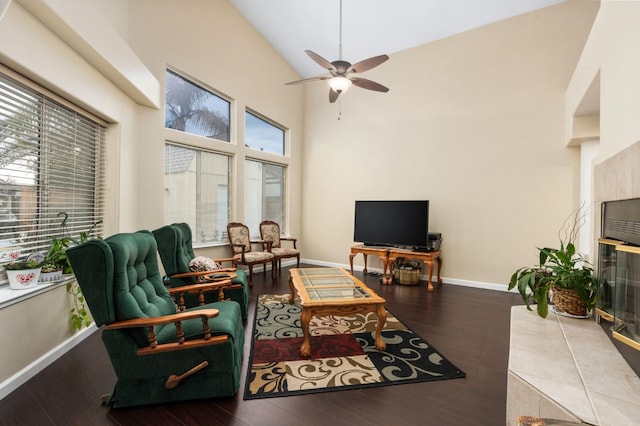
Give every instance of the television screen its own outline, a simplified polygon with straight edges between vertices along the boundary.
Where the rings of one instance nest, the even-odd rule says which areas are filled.
[[[355,201],[354,241],[363,243],[367,245],[424,247],[428,247],[428,230],[429,200],[414,200],[392,201]]]

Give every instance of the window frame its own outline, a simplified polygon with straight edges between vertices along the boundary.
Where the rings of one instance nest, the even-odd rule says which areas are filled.
[[[287,153],[287,129],[283,126],[270,119],[263,115],[249,108],[245,108],[245,143],[246,145],[247,123],[246,115],[250,115],[259,120],[269,125],[282,132],[282,153],[273,152],[251,147],[247,144],[246,146],[253,151],[262,152],[273,155],[280,156],[284,157]]]
[[[260,202],[260,212],[261,218],[253,229],[253,223],[249,223],[245,213],[246,225],[250,228],[251,238],[260,236],[259,225],[262,220],[273,220],[279,224],[281,235],[285,236],[285,230],[288,229],[287,217],[288,203],[288,176],[289,170],[287,164],[279,163],[251,157],[244,158],[245,163],[250,162],[261,164],[263,167],[261,179],[261,186],[262,196]],[[282,180],[280,184],[282,196],[281,199],[281,218],[268,217],[264,217],[267,202],[266,197],[267,193],[266,186],[267,185],[264,166],[273,166],[282,168]],[[247,195],[248,191],[245,191],[245,197],[244,204],[246,210],[247,204]],[[245,173],[244,180],[246,185],[247,180],[246,173],[247,168],[245,165]]]
[[[0,64],[0,74],[7,87],[12,87],[17,97],[10,101],[8,91],[3,103],[7,105],[11,103],[28,105],[26,99],[33,98],[33,105],[38,105],[37,112],[30,120],[34,129],[39,129],[33,143],[37,150],[37,174],[33,183],[13,184],[15,186],[34,189],[36,195],[35,204],[38,215],[25,219],[33,221],[28,226],[35,227],[27,241],[14,244],[8,247],[20,247],[25,255],[34,252],[46,253],[50,245],[51,238],[61,236],[63,231],[61,227],[62,219],[58,212],[64,211],[70,216],[66,224],[65,235],[78,238],[80,233],[89,231],[94,224],[98,223],[93,232],[94,236],[102,233],[106,210],[106,145],[108,124],[103,120],[16,72]],[[40,284],[33,289],[20,290],[19,295],[9,289],[8,282],[3,271],[0,280],[0,308],[55,287],[61,284]],[[93,181],[87,180],[80,176],[67,180],[68,163],[63,167],[53,161],[69,155],[69,143],[74,147],[74,151],[82,154],[82,158],[91,160],[83,163]],[[78,210],[59,207],[66,204],[65,197],[55,199],[47,198],[44,194],[52,191],[60,193],[60,188],[68,189],[69,182],[82,182],[73,188],[78,190],[77,194],[83,193],[84,197],[78,196],[79,204],[85,208]],[[0,237],[10,237],[11,233],[3,232]],[[74,175],[84,169],[74,168]],[[87,134],[80,133],[85,129],[91,132]],[[86,154],[81,150],[89,148]],[[65,134],[68,129],[74,131]],[[36,168],[31,172],[36,173]]]
[[[222,98],[230,103],[229,127],[230,135],[230,141],[225,141],[164,127],[164,144],[173,144],[196,150],[206,151],[229,156],[231,161],[229,174],[228,222],[246,222],[247,210],[244,199],[247,189],[244,166],[246,161],[250,160],[277,165],[284,168],[283,177],[283,216],[286,220],[290,211],[289,201],[290,197],[289,176],[292,163],[290,156],[290,129],[283,125],[219,90],[202,80],[171,65],[166,65],[165,72],[169,71],[194,84]],[[281,130],[283,134],[283,153],[279,154],[255,149],[245,145],[246,115],[248,113]],[[198,243],[194,237],[193,247],[197,248],[229,246],[228,239],[223,238],[218,242]],[[288,223],[280,224],[281,232],[286,235]],[[164,93],[164,110],[166,113],[166,83]],[[167,220],[167,205],[164,209],[165,223]]]
[[[227,201],[226,206],[227,224],[230,220],[231,214],[232,187],[233,163],[233,156],[231,153],[208,149],[193,145],[181,143],[167,139],[165,142],[165,174],[164,187],[165,193],[170,190],[167,186],[166,160],[167,162],[166,154],[168,145],[187,150],[191,150],[200,155],[207,154],[225,157],[227,161],[226,180],[226,195]],[[189,223],[193,234],[193,239],[192,243],[194,247],[200,247],[217,246],[225,244],[226,226],[219,230],[221,237],[219,240],[205,241],[199,241],[198,236],[198,211],[194,212],[195,217],[195,224],[185,216],[181,216],[179,211],[175,218],[169,219],[167,216],[167,206],[165,202],[164,211],[164,217],[166,223],[184,222]],[[200,202],[200,197],[197,197],[199,190],[198,188],[201,184],[200,180],[202,179],[201,170],[196,170],[196,188],[194,188],[196,198],[199,198],[196,203]],[[196,161],[200,163],[201,159]]]

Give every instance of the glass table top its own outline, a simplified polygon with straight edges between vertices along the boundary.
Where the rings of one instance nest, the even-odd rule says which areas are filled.
[[[334,268],[304,268],[295,270],[310,300],[363,299],[372,297],[371,291],[367,291],[366,287],[342,269]]]

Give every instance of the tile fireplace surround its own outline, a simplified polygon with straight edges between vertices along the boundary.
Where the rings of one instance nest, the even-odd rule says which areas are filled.
[[[640,379],[627,363],[598,324],[592,319],[567,318],[550,312],[546,319],[539,317],[535,311],[528,311],[525,306],[512,307],[507,400],[507,424],[515,426],[517,417],[523,415],[558,419],[604,426],[629,426],[636,425],[640,416]]]
[[[600,326],[593,319],[583,320],[563,317],[550,313],[546,319],[539,318],[536,313],[527,311],[524,305],[512,308],[507,400],[507,425],[515,425],[517,415],[527,415],[590,423],[594,425],[612,425],[619,426],[640,424],[640,379],[627,363]],[[592,253],[597,253],[596,241],[600,235],[601,211],[601,202],[636,198],[640,198],[640,141],[595,166],[593,172],[594,204],[592,208],[595,226]]]

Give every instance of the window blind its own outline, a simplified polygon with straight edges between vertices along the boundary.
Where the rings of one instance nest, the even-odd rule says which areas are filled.
[[[36,251],[47,251],[52,237],[64,236],[78,238],[82,232],[86,232],[102,219],[104,211],[104,166],[103,149],[106,129],[102,124],[81,113],[78,108],[71,108],[42,92],[0,73],[0,264],[8,261],[1,255],[11,250],[19,250],[22,258]],[[99,235],[102,227],[98,224],[93,235]],[[66,215],[66,228],[60,227]]]

